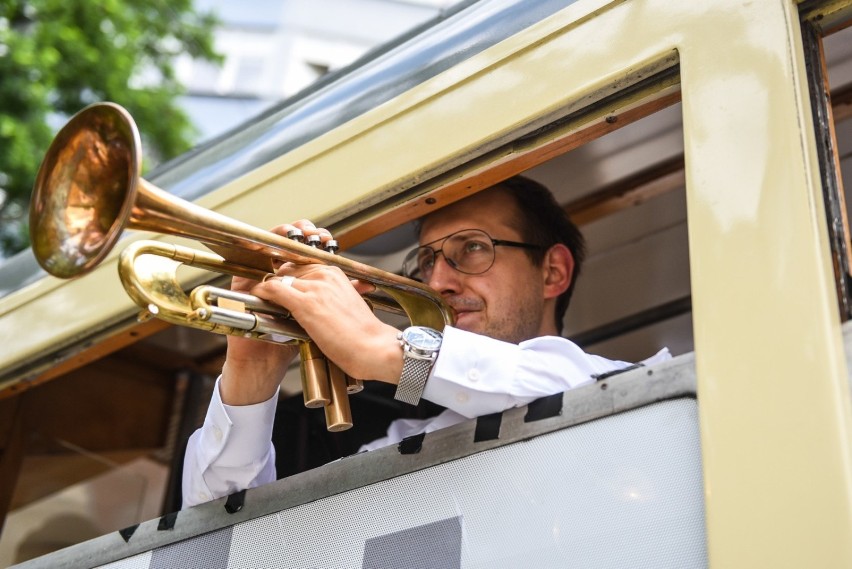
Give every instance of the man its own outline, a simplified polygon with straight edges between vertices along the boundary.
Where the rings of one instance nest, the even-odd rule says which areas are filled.
[[[235,278],[234,286],[287,308],[325,354],[352,377],[398,384],[397,398],[414,404],[421,396],[448,409],[433,419],[394,421],[386,437],[363,447],[367,450],[394,443],[407,436],[453,425],[466,419],[526,404],[532,400],[593,382],[595,375],[630,365],[588,354],[561,336],[562,322],[584,255],[583,237],[545,187],[527,178],[516,177],[430,214],[420,223],[419,246],[406,257],[404,274],[418,278],[439,293],[457,313],[456,326],[445,328],[435,359],[422,363],[406,355],[397,329],[377,319],[359,295],[370,290],[370,284],[351,282],[339,269],[318,265],[283,265],[277,278],[259,284]],[[271,431],[280,381],[297,351],[293,348],[229,336],[227,358],[203,427],[189,441],[184,470],[184,506],[190,506],[276,479]],[[295,227],[328,241],[332,235],[305,220],[274,229],[282,234]],[[665,349],[645,362],[652,363],[670,357]]]

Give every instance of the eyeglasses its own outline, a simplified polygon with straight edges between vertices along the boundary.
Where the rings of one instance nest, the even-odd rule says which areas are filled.
[[[438,253],[442,254],[450,267],[462,273],[472,275],[480,274],[489,270],[495,261],[495,246],[508,246],[529,249],[543,249],[544,247],[532,244],[512,241],[494,239],[484,231],[476,229],[465,229],[432,242],[444,241],[438,250],[428,246],[432,243],[414,249],[407,254],[403,262],[402,271],[404,276],[426,283],[431,278]]]

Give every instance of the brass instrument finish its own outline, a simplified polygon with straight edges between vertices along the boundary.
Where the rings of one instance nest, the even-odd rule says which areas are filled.
[[[47,272],[61,278],[70,278],[88,272],[106,256],[118,238],[134,203],[141,161],[139,134],[125,110],[115,105],[107,103],[90,107],[74,116],[58,134],[51,145],[38,173],[31,201],[30,218],[30,237],[36,259]]]
[[[286,310],[250,295],[205,285],[185,294],[176,273],[181,264],[261,281],[277,262],[320,263],[340,268],[347,276],[373,284],[384,296],[368,297],[371,306],[390,312],[406,314],[411,323],[439,329],[454,322],[454,311],[433,290],[419,282],[335,255],[339,245],[333,240],[320,249],[320,242],[295,234],[284,237],[229,218],[172,195],[140,178],[141,146],[137,126],[124,108],[112,103],[96,103],[80,111],[58,132],[39,170],[31,202],[30,233],[35,258],[48,273],[61,278],[76,278],[91,270],[107,256],[125,228],[157,232],[194,239],[208,245],[217,255],[184,247],[152,241],[135,241],[122,252],[119,262],[119,276],[130,297],[143,309],[145,317],[155,316],[170,323],[226,334],[280,343],[299,343],[305,406],[324,406],[329,430],[340,431],[352,426],[347,394],[362,390],[361,382],[347,377],[333,362],[328,361]]]

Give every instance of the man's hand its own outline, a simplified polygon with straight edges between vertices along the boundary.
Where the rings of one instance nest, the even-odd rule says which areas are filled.
[[[227,355],[220,382],[220,396],[223,403],[230,405],[248,405],[266,401],[276,393],[290,363],[298,353],[298,348],[293,345],[285,345],[227,335]],[[232,282],[232,290],[248,293],[257,282],[235,276]]]
[[[286,263],[277,270],[277,276],[288,276],[294,279],[268,279],[265,283],[254,283],[251,294],[285,307],[305,330],[326,356],[353,378],[397,383],[402,369],[402,353],[397,339],[397,330],[377,318],[360,295],[374,290],[372,284],[350,279],[338,268],[319,264],[300,264]],[[284,235],[294,227],[301,229],[306,235],[318,234],[324,244],[332,236],[326,229],[314,227],[310,221],[302,220],[291,225],[282,225],[272,231]]]
[[[339,268],[318,264],[303,264],[285,263],[278,268],[277,275],[295,277],[291,280],[272,279],[262,282],[236,277],[232,280],[232,290],[249,293],[287,308],[326,356],[353,378],[369,380],[380,380],[396,384],[401,374],[403,362],[396,329],[376,317],[360,295],[374,290],[373,285],[348,278]],[[289,365],[298,352],[298,347],[228,336],[228,351],[220,385],[220,393],[223,403],[231,405],[247,405],[265,401],[274,395]],[[326,229],[316,227],[308,219],[275,227],[272,231],[285,237],[291,229],[300,229],[305,236],[319,235],[323,244],[333,237]]]
[[[230,405],[249,405],[267,400],[276,393],[289,365],[298,354],[298,347],[294,345],[283,345],[263,341],[247,339],[229,335],[227,353],[220,383],[220,393],[223,403]],[[293,229],[300,229],[307,235],[316,234],[324,236],[324,241],[330,238],[330,234],[325,230],[319,230],[308,220],[301,220],[291,224],[286,224],[276,227],[272,231],[283,236]],[[249,293],[259,282],[241,277],[233,277],[231,290]]]

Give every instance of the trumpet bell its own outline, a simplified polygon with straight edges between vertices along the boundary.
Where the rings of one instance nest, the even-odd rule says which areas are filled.
[[[141,164],[140,137],[130,115],[120,106],[109,103],[98,103],[76,114],[58,133],[45,156],[37,176],[30,207],[30,238],[36,259],[48,273],[61,278],[72,278],[89,272],[107,255],[119,237],[134,205]]]

